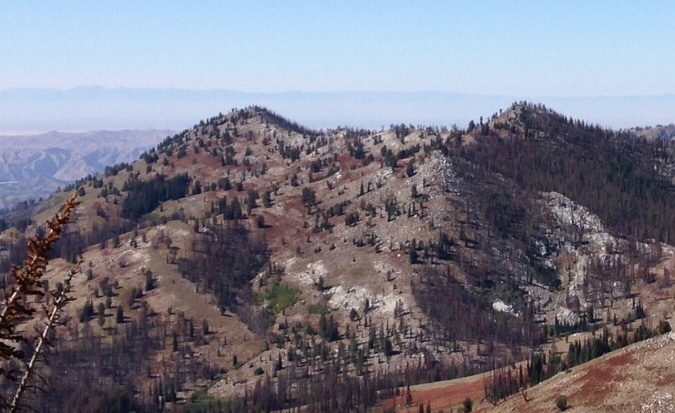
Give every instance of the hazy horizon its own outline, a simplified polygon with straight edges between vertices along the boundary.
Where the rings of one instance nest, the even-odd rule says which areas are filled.
[[[0,51],[5,58],[0,68],[0,131],[23,131],[162,128],[183,129],[235,106],[262,105],[290,119],[311,127],[327,128],[342,125],[377,128],[394,123],[462,125],[507,107],[514,101],[528,100],[542,103],[566,115],[617,129],[675,122],[675,82],[669,62],[675,60],[675,49],[670,44],[675,28],[671,21],[675,8],[671,2],[657,1],[645,5],[631,2],[547,2],[435,1],[405,2],[376,0],[369,2],[256,2],[226,3],[210,0],[197,4],[151,0],[140,3],[67,1],[42,3],[14,2],[6,4],[0,17]]]
[[[0,90],[0,135],[35,134],[54,130],[75,132],[102,129],[114,130],[129,129],[186,129],[206,118],[251,105],[264,106],[291,120],[312,128],[333,128],[341,126],[376,129],[395,123],[434,126],[466,126],[470,120],[478,121],[481,116],[486,118],[517,101],[526,100],[543,104],[565,115],[615,129],[671,123],[675,121],[675,95],[634,96],[562,97],[526,97],[468,94],[436,91],[402,92],[347,91],[343,92],[248,92],[221,89],[195,90],[175,88],[107,88],[100,86],[86,86],[63,90],[51,88],[15,88]]]

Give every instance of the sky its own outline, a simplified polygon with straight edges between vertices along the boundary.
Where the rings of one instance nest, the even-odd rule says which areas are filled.
[[[0,15],[0,90],[24,87],[66,89],[92,85],[114,88],[224,89],[248,92],[441,92],[511,97],[518,99],[549,97],[606,97],[675,94],[675,78],[673,74],[675,27],[675,2],[669,1],[369,1],[64,1],[4,1]]]

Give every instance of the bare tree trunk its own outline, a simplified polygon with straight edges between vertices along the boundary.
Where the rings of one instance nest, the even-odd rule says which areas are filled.
[[[25,372],[15,393],[10,406],[10,413],[15,413],[19,406],[23,394],[28,386],[28,383],[34,371],[36,361],[41,354],[44,348],[47,344],[47,338],[50,331],[57,323],[62,309],[70,300],[66,293],[71,292],[71,281],[76,273],[79,272],[79,262],[70,272],[65,281],[63,290],[57,293],[53,300],[53,306],[49,312],[48,320],[39,338],[34,352],[28,364]]]

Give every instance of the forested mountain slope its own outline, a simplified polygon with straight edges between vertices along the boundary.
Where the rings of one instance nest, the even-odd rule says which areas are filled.
[[[258,106],[213,117],[165,140],[132,164],[120,164],[82,183],[76,219],[56,251],[48,286],[56,286],[71,263],[83,259],[83,271],[57,344],[43,373],[51,391],[32,400],[38,411],[93,410],[112,401],[140,411],[270,411],[304,406],[305,411],[357,411],[386,408],[381,403],[409,385],[464,376],[525,360],[527,378],[509,379],[489,387],[491,400],[498,404],[506,395],[570,366],[565,358],[570,334],[580,341],[601,330],[603,339],[591,352],[595,356],[667,329],[662,322],[673,310],[673,287],[669,276],[673,262],[673,146],[666,140],[648,140],[575,121],[536,104],[518,103],[485,121],[471,122],[466,130],[397,124],[380,131],[348,129],[310,130]],[[69,193],[61,193],[39,206],[40,214],[2,233],[2,271],[21,256],[25,240]],[[74,390],[93,381],[97,389],[86,395]],[[577,357],[568,362],[575,365],[592,357]]]

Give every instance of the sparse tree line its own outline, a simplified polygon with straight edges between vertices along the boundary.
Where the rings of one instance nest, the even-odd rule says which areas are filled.
[[[657,326],[651,329],[642,323],[631,333],[626,330],[620,332],[615,336],[605,327],[601,333],[581,341],[574,341],[570,346],[566,355],[549,352],[548,356],[544,353],[534,353],[529,359],[526,365],[500,367],[495,364],[495,369],[484,377],[484,387],[486,399],[496,405],[510,396],[542,382],[562,372],[616,350],[661,334],[671,331],[671,325],[666,321],[661,321]]]

